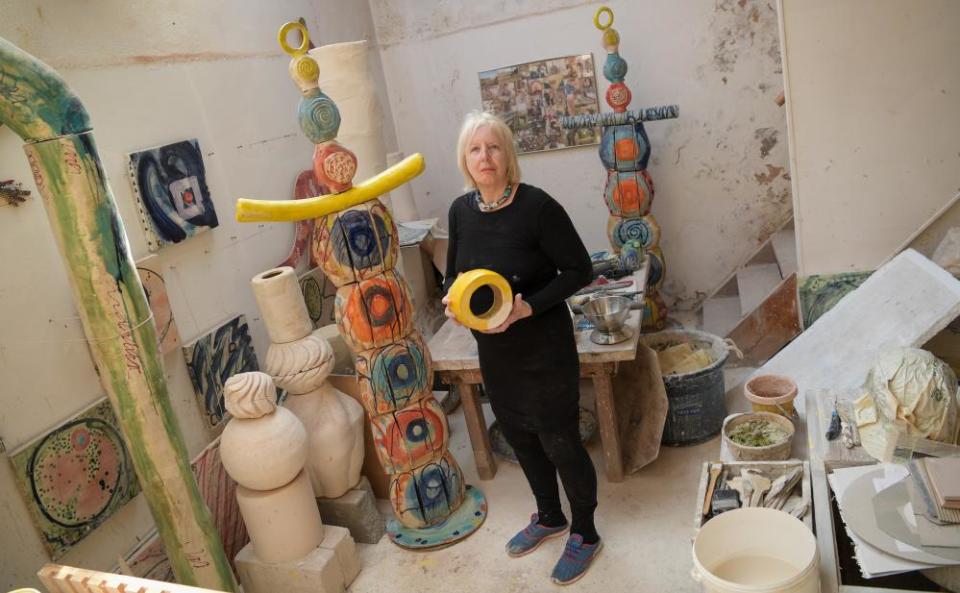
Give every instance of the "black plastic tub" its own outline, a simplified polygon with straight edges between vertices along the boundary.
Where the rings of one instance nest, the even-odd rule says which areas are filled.
[[[669,403],[669,409],[661,441],[663,445],[683,446],[701,443],[719,434],[726,416],[725,391],[723,368],[729,353],[728,348],[721,337],[708,333],[694,330],[667,330],[643,336],[645,344],[655,350],[661,350],[667,346],[682,343],[692,343],[695,347],[705,350],[711,359],[710,366],[688,373],[662,375]]]

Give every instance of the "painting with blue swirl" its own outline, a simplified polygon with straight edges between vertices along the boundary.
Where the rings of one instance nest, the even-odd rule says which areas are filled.
[[[223,391],[224,384],[229,377],[242,372],[258,371],[259,367],[246,320],[244,315],[239,315],[207,334],[200,337],[184,348],[189,375],[196,394],[205,425],[217,432],[221,429],[228,417],[224,402]]]
[[[139,216],[149,250],[155,252],[165,245],[181,242],[198,233],[218,226],[218,220],[207,184],[202,154],[197,139],[191,139],[129,154],[129,172],[134,195],[138,203]]]

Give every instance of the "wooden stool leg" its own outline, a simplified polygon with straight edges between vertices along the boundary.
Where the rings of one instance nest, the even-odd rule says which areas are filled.
[[[597,374],[592,377],[595,393],[596,409],[604,458],[605,472],[608,482],[623,482],[624,476],[620,437],[617,427],[611,376],[606,374]]]
[[[478,474],[481,480],[488,480],[493,479],[497,471],[496,462],[494,458],[476,384],[462,383],[457,384],[461,394],[465,419],[473,451]]]

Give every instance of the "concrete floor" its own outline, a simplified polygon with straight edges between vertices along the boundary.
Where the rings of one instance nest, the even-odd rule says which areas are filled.
[[[450,548],[427,552],[408,552],[394,545],[385,537],[377,545],[359,545],[363,569],[348,591],[355,593],[464,593],[483,592],[514,593],[550,590],[646,593],[678,593],[701,591],[691,577],[691,543],[697,491],[703,462],[719,457],[719,437],[693,447],[662,447],[658,459],[620,484],[608,483],[602,476],[601,451],[598,434],[587,445],[600,475],[597,526],[605,545],[588,574],[576,584],[562,588],[552,584],[548,577],[565,544],[565,537],[549,541],[532,554],[515,560],[505,555],[504,543],[527,523],[535,505],[519,466],[499,459],[496,479],[482,482],[477,476],[462,413],[459,409],[449,416],[451,431],[450,449],[461,464],[468,482],[484,490],[490,510],[484,525],[472,536]],[[733,387],[751,369],[727,371],[726,386]],[[728,408],[733,412],[743,408],[738,395],[728,392]],[[486,409],[487,420],[492,422],[492,414]]]

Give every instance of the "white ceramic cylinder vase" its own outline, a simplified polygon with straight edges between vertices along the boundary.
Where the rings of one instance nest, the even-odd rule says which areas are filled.
[[[298,279],[293,268],[285,266],[266,271],[254,277],[251,282],[253,291],[257,304],[271,340],[274,343],[281,344],[296,341],[310,334],[314,330],[303,298]]]

